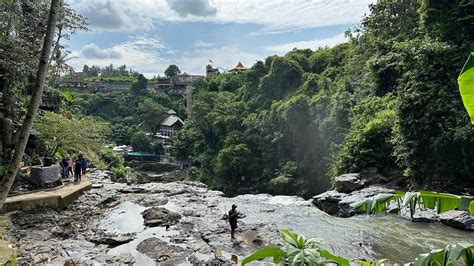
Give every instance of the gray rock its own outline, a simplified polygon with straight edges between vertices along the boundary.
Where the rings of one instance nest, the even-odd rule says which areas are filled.
[[[124,187],[126,188],[121,188],[117,190],[118,192],[123,193],[147,193],[150,191],[146,189],[141,187]]]
[[[60,171],[61,169],[59,165],[54,165],[46,167],[37,166],[33,166],[31,169],[29,181],[34,184],[40,186],[46,186],[53,183],[60,181]]]
[[[345,193],[349,193],[356,190],[363,188],[365,184],[364,180],[362,180],[359,173],[347,173],[349,174],[345,174],[335,177],[334,180],[334,189],[338,192]]]
[[[116,246],[131,242],[134,238],[135,237],[122,235],[123,236],[104,236],[95,238],[91,238],[90,241],[97,244],[103,244],[111,246]]]
[[[186,259],[186,250],[178,246],[173,245],[169,245],[168,243],[161,240],[153,237],[154,238],[149,238],[144,240],[137,246],[137,250],[142,253],[147,255],[151,258],[155,260],[159,263],[166,263],[166,265],[175,265],[185,261]]]
[[[165,208],[159,207],[152,207],[142,212],[142,217],[143,215],[145,225],[150,226],[168,226],[177,224],[181,218],[181,215],[178,213],[172,212]]]
[[[355,203],[382,193],[393,193],[393,190],[378,186],[371,186],[351,193],[345,197],[340,200],[338,204],[339,210],[339,217],[348,217],[356,215],[356,210],[349,205]]]
[[[348,195],[344,193],[340,193],[334,190],[330,190],[332,191],[327,191],[318,195],[314,196],[312,201],[314,205],[323,211],[331,215],[338,215],[339,213],[339,207],[338,205],[342,198]]]
[[[466,230],[473,230],[474,232],[474,217],[473,217],[466,211],[455,210],[451,210],[441,214],[439,218],[442,223],[447,225]]]
[[[413,222],[418,222],[427,223],[438,222],[439,220],[439,216],[435,210],[429,209],[423,211],[419,209],[416,209],[412,217],[410,214],[410,212],[409,208],[406,208],[401,211],[401,216],[406,219],[410,220]]]

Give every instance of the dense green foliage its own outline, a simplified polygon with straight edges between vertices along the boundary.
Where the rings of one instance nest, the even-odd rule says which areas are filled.
[[[371,13],[363,19],[359,27],[347,33],[349,41],[336,47],[314,50],[294,50],[281,57],[272,56],[243,73],[213,75],[196,85],[193,104],[193,118],[187,122],[175,142],[177,157],[191,157],[193,164],[191,176],[228,192],[265,191],[311,196],[328,188],[332,176],[373,166],[388,176],[402,174],[415,186],[434,189],[455,189],[455,184],[467,187],[474,185],[474,131],[463,107],[456,82],[458,73],[474,45],[473,3],[467,0],[447,1],[381,1],[370,6]]]
[[[41,134],[42,147],[44,151],[44,156],[51,157],[58,156],[58,158],[66,156],[71,153],[82,152],[90,159],[97,159],[101,149],[105,144],[105,136],[109,133],[110,129],[108,124],[97,120],[92,117],[76,117],[45,111],[39,115],[35,123],[35,127]]]
[[[383,259],[370,262],[363,260],[358,260],[352,261],[346,258],[335,255],[331,252],[324,248],[321,241],[316,239],[307,239],[303,236],[292,232],[286,229],[281,229],[281,238],[287,244],[287,248],[271,247],[265,247],[258,250],[254,253],[243,259],[241,266],[249,263],[267,258],[272,258],[275,264],[288,265],[334,265],[347,266],[355,264],[365,266],[383,266],[387,260]],[[473,265],[473,261],[474,244],[461,243],[448,245],[443,249],[437,249],[425,254],[420,254],[413,263],[404,264],[412,266],[424,265],[431,266],[453,266],[462,261],[466,265]]]
[[[185,117],[185,110],[184,99],[181,97],[172,97],[162,92],[150,91],[140,91],[139,95],[128,93],[110,93],[104,94],[98,93],[94,94],[86,93],[74,93],[74,106],[76,106],[75,112],[99,117],[110,123],[112,131],[109,140],[119,145],[130,145],[132,136],[139,131],[158,132],[160,124],[167,114],[165,113],[170,109],[175,110],[180,117]]]

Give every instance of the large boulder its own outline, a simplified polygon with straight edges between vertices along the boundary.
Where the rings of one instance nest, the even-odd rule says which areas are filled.
[[[186,262],[186,257],[192,254],[190,251],[181,247],[175,245],[171,245],[166,242],[154,237],[143,240],[141,243],[139,243],[136,249],[141,253],[145,254],[156,261],[157,263],[167,265],[175,265],[180,264]]]
[[[473,230],[474,232],[474,217],[470,215],[467,211],[453,210],[452,210],[441,214],[439,218],[442,223],[448,225],[458,228],[466,230]]]
[[[39,166],[34,166],[31,168],[29,181],[33,184],[40,187],[52,187],[61,183],[60,179],[60,175],[61,167],[58,165],[54,165],[45,167]]]
[[[342,198],[347,196],[348,195],[344,193],[340,193],[334,190],[330,190],[332,191],[327,191],[313,197],[312,201],[314,205],[323,211],[331,215],[339,215],[339,207],[338,205]]]
[[[144,219],[144,224],[148,226],[169,226],[177,224],[181,218],[181,215],[178,213],[172,212],[165,208],[159,207],[152,207],[142,212],[142,215]]]
[[[345,174],[335,177],[334,180],[334,188],[337,192],[344,193],[349,193],[360,189],[364,187],[365,183],[365,182],[361,177],[359,173],[347,173],[349,174]]]

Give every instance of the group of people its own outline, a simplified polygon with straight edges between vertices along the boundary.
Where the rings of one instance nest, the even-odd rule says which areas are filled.
[[[62,167],[62,171],[61,174],[62,178],[69,178],[71,175],[74,176],[74,181],[76,182],[81,181],[82,175],[85,175],[87,168],[87,161],[82,154],[79,154],[74,161],[72,157],[66,157],[61,160],[60,165]]]

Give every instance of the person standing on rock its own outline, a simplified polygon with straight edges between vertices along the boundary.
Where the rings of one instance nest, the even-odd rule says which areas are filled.
[[[237,225],[238,213],[236,209],[238,207],[234,204],[233,203],[232,208],[229,212],[228,216],[231,229],[231,239],[235,239],[234,234],[235,234],[235,230],[237,227]]]

